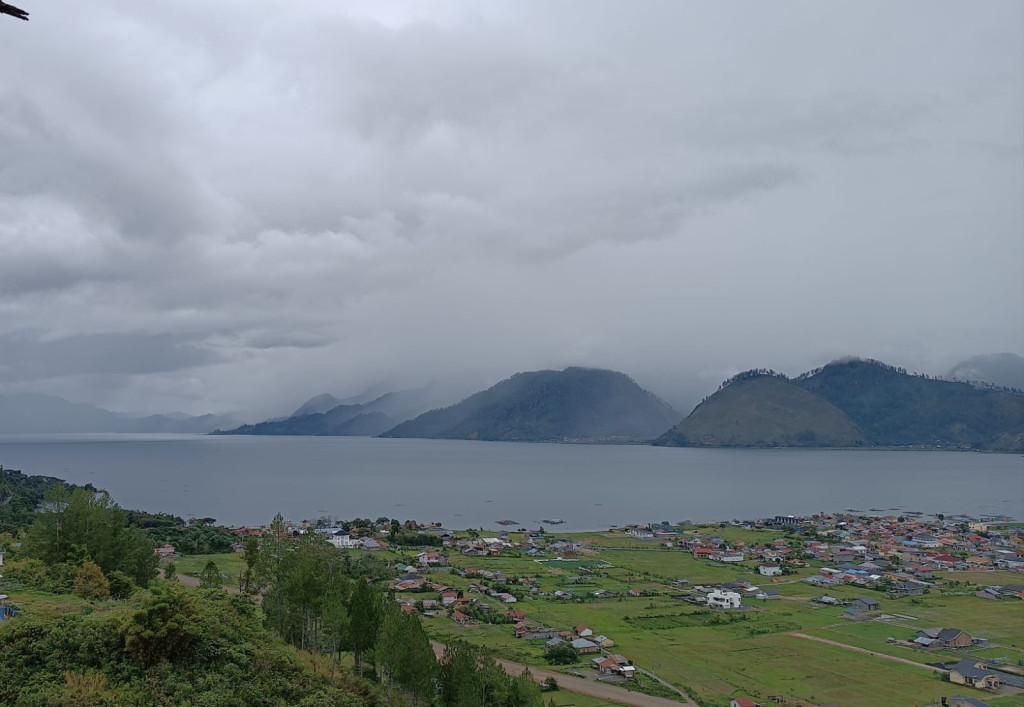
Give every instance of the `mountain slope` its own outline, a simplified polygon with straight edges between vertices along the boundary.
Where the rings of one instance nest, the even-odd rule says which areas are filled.
[[[1001,391],[975,387],[969,384],[909,375],[905,371],[871,360],[850,359],[833,363],[795,379],[794,384],[821,397],[845,412],[864,433],[866,439],[870,444],[904,446],[920,445],[937,446],[964,446],[985,449],[1003,449],[1006,443],[998,440],[1024,432],[1024,396]]]
[[[614,438],[651,439],[679,417],[670,406],[639,386],[625,374],[607,370],[572,367],[561,371],[550,370],[519,373],[450,407],[429,411],[384,433],[384,437],[403,437],[521,441],[539,441]]]
[[[779,377],[771,375],[757,375],[729,384],[697,406],[690,415],[655,441],[660,446],[770,447],[775,446],[851,446],[862,442],[863,434],[848,416],[831,404]]]
[[[666,446],[848,446],[852,445],[1024,451],[1024,395],[921,376],[871,360],[851,359],[834,362],[791,380],[761,371],[746,372],[728,381],[685,419],[654,442]]]
[[[321,412],[300,412],[304,410],[316,410],[339,399],[329,394],[322,394],[307,401],[291,417],[244,425],[228,430],[217,430],[212,434],[225,435],[293,435],[316,436],[376,436],[392,428],[399,423],[412,418],[427,410],[439,400],[447,399],[443,391],[438,386],[430,385],[415,389],[386,393],[367,402],[337,404]]]

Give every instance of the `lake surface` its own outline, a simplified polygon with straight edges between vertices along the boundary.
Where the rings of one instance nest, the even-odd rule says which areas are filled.
[[[340,437],[293,437],[96,434],[86,435],[0,436],[0,466],[106,488],[122,507],[214,518],[224,524],[263,524],[279,511],[293,521],[330,514],[337,518],[376,517],[438,521],[451,528],[498,527],[495,521],[507,518],[532,527],[544,519],[564,518],[563,530],[592,530],[630,522],[749,519],[775,515],[877,509],[1024,518],[1024,456],[949,452],[798,450],[715,450],[603,445],[537,444]]]

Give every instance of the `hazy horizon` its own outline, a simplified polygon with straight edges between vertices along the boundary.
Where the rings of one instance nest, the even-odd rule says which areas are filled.
[[[238,413],[251,420],[286,414],[317,393],[354,396],[373,386],[402,390],[441,380],[463,396],[521,371],[577,365],[621,370],[685,414],[726,377],[761,366],[794,375],[850,354],[939,375],[970,356],[1024,351],[1024,5],[1010,1],[970,5],[953,2],[796,2],[780,6],[588,2],[305,2],[180,0],[172,7],[121,0],[35,2],[30,22],[0,21],[0,61],[10,68],[0,89],[0,393],[34,392],[129,412]]]

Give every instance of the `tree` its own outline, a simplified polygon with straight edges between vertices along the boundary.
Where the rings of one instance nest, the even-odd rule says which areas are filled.
[[[78,596],[88,599],[102,599],[110,597],[110,585],[99,566],[93,562],[87,561],[80,566],[74,573],[74,593]]]
[[[164,575],[167,580],[172,581],[177,581],[177,575],[176,577],[177,569],[175,563],[172,561],[167,564],[164,568]]]
[[[141,530],[126,527],[126,513],[115,504],[106,492],[96,492],[81,488],[70,489],[56,485],[44,495],[43,509],[37,514],[23,544],[25,555],[38,559],[51,566],[69,562],[76,564],[89,560],[97,564],[104,574],[120,569],[138,584],[144,587],[153,577],[159,560],[153,552],[154,544]]]
[[[254,536],[247,536],[245,543],[245,548],[242,560],[244,565],[244,569],[239,579],[239,588],[242,593],[251,594],[255,594],[259,592],[260,586],[257,580],[257,566],[259,562],[259,539]]]
[[[210,560],[206,564],[200,574],[199,579],[199,587],[206,589],[221,589],[223,584],[220,570],[214,561]]]
[[[355,581],[349,602],[349,616],[348,647],[353,653],[356,672],[362,675],[362,661],[365,653],[374,647],[377,642],[377,636],[380,625],[381,615],[380,601],[378,594],[368,580],[360,578]]]
[[[125,634],[125,649],[134,661],[146,667],[161,661],[173,661],[186,656],[194,643],[199,639],[201,632],[200,619],[196,601],[179,583],[155,583],[142,601],[142,608],[134,612]]]
[[[550,664],[555,665],[568,665],[576,663],[579,658],[575,649],[570,643],[565,642],[561,642],[553,646],[549,647],[546,651],[544,656],[546,661]]]

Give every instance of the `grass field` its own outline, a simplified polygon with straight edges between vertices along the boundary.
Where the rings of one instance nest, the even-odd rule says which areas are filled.
[[[609,563],[611,567],[595,568],[596,576],[580,574],[578,562],[537,562],[527,557],[466,558],[452,554],[452,565],[536,578],[541,594],[570,589],[578,600],[566,601],[549,596],[528,596],[513,606],[538,622],[563,630],[581,624],[616,641],[613,649],[711,705],[726,705],[732,696],[747,694],[763,699],[777,693],[819,704],[868,704],[880,707],[938,703],[940,696],[951,694],[949,686],[928,670],[788,635],[799,632],[921,663],[964,657],[956,653],[923,653],[889,644],[886,638],[911,639],[919,628],[956,627],[989,639],[993,646],[983,651],[990,657],[1020,658],[1024,639],[1021,603],[1013,601],[987,601],[971,596],[941,596],[936,593],[913,599],[889,600],[884,594],[847,586],[823,589],[797,581],[817,569],[808,569],[774,583],[756,573],[754,562],[728,566],[696,559],[689,554],[612,532],[572,535],[597,554],[582,561]],[[746,598],[747,612],[711,613],[673,598],[683,590],[667,586],[671,580],[686,579],[692,584],[731,582],[738,577],[778,591],[783,599],[766,603]],[[457,637],[491,647],[510,659],[543,666],[543,643],[515,640],[510,625],[462,627],[442,616],[426,621],[430,631],[441,639]],[[810,600],[828,594],[844,601],[863,596],[879,599],[884,613],[912,616],[889,623],[845,621],[840,607],[820,605]],[[987,572],[949,578],[981,584],[1020,583],[1020,575]],[[715,528],[711,532],[752,543],[770,542],[777,534]],[[431,578],[464,588],[469,581],[440,572]],[[640,586],[647,592],[643,597],[626,596],[626,588]],[[594,598],[597,589],[620,593],[615,598]],[[959,687],[957,692],[985,699],[985,694]],[[581,668],[586,670],[589,656],[582,656]]]
[[[204,568],[209,561],[214,561],[221,573],[226,576],[223,580],[223,585],[237,587],[240,574],[243,570],[242,553],[224,553],[222,554],[196,555],[176,557],[172,560],[176,568],[177,573],[186,575],[197,576]],[[166,560],[160,566],[167,565]]]

